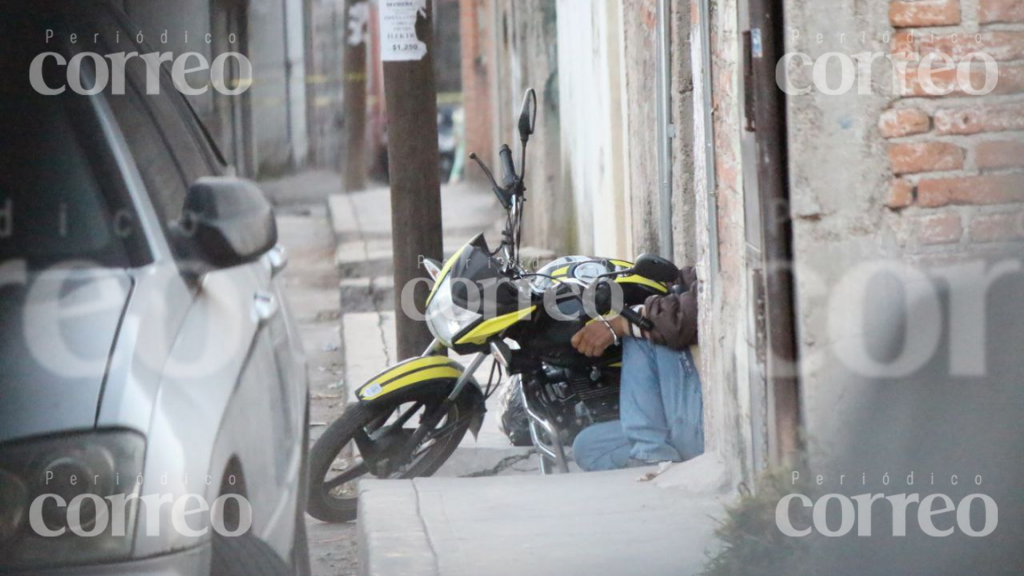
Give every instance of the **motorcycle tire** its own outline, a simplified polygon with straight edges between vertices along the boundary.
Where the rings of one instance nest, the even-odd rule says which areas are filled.
[[[361,403],[354,403],[347,405],[343,414],[328,427],[314,445],[310,453],[310,479],[307,512],[316,519],[330,523],[342,523],[355,520],[357,516],[358,497],[339,498],[332,496],[324,488],[325,479],[337,457],[348,444],[353,441],[357,432],[392,412],[404,403],[417,400],[414,398],[397,399],[391,404],[376,405],[371,407]],[[429,476],[438,470],[458,447],[465,435],[469,426],[469,418],[463,418],[461,423],[442,440],[429,447],[421,460],[400,473],[387,477],[401,479]],[[454,402],[449,412],[449,418],[457,419],[463,415],[461,411],[473,409],[469,402]],[[457,410],[456,414],[452,415],[452,409]]]

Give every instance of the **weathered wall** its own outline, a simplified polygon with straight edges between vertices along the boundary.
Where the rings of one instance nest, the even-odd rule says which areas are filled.
[[[579,227],[575,213],[570,176],[563,166],[562,133],[562,109],[559,86],[561,38],[558,33],[559,14],[555,0],[496,0],[493,27],[496,32],[493,72],[495,76],[494,143],[486,150],[478,151],[496,167],[497,144],[509,143],[518,164],[520,157],[516,124],[524,92],[529,86],[537,90],[538,100],[537,130],[530,142],[527,163],[527,201],[524,225],[524,244],[550,249],[559,254],[573,253],[580,249]],[[474,166],[466,166],[470,172],[478,169]]]
[[[348,32],[344,10],[344,0],[310,0],[309,5],[310,33],[311,37],[306,44],[311,48],[307,59],[309,81],[307,87],[310,93],[308,99],[309,160],[312,165],[335,169],[340,168],[342,143],[343,110],[342,95],[343,46]]]
[[[912,54],[944,51],[958,60],[966,53],[983,49],[999,61],[1000,83],[992,95],[972,98],[959,91],[943,97],[927,97],[917,81],[894,85],[889,64],[881,59],[872,69],[870,94],[826,95],[816,91],[789,99],[789,128],[795,249],[798,266],[798,315],[805,413],[812,449],[826,454],[843,431],[849,393],[840,386],[846,366],[836,354],[837,345],[860,328],[848,326],[839,338],[829,332],[829,303],[837,285],[862,263],[883,259],[919,264],[947,262],[1014,247],[1008,243],[1023,237],[1020,202],[1024,201],[1024,134],[1024,83],[1020,82],[1024,49],[1024,15],[1018,2],[987,0],[939,0],[931,2],[890,2],[886,0],[859,0],[852,3],[835,1],[820,3],[787,2],[788,50],[806,53],[814,60],[826,53],[894,52],[916,77]],[[789,67],[795,85],[806,86],[812,81],[810,67]],[[937,73],[932,78],[940,88],[955,80],[955,73]],[[838,65],[829,72],[830,87],[839,86]]]
[[[656,103],[656,0],[601,1],[559,0],[534,0],[523,2],[496,0],[494,19],[496,49],[493,67],[464,51],[463,71],[465,79],[490,74],[495,87],[494,142],[499,143],[514,138],[514,122],[524,88],[534,86],[540,95],[539,137],[531,144],[526,241],[562,253],[573,252],[625,257],[648,251],[658,251],[659,202]],[[689,2],[678,0],[673,8],[672,41],[672,119],[678,136],[673,142],[673,218],[675,254],[680,262],[692,262],[696,259],[692,151],[692,87],[689,52]],[[486,110],[474,113],[478,100],[467,91],[467,130],[471,141],[483,141],[486,130],[474,127],[473,117],[482,117]],[[481,13],[482,0],[464,0],[464,15],[468,4]]]
[[[558,0],[559,88],[561,102],[562,153],[573,200],[576,206],[578,249],[606,257],[629,253],[627,204],[625,193],[624,129],[621,97],[621,7],[617,0],[582,2],[575,0]]]
[[[289,140],[288,85],[287,63],[284,36],[284,12],[281,0],[249,0],[249,57],[253,67],[253,84],[249,91],[253,112],[253,125],[257,174],[274,174],[282,172],[292,165],[292,148]]]
[[[627,0],[622,4],[624,109],[627,136],[626,145],[628,163],[625,178],[626,194],[630,211],[631,253],[660,252],[660,244],[658,223],[661,217],[660,203],[657,110],[657,25],[657,0]],[[673,256],[677,262],[690,264],[696,262],[695,205],[693,182],[693,138],[692,65],[690,55],[690,0],[670,1],[670,64],[671,84],[669,94],[672,115],[670,121],[674,129],[672,144],[672,200]]]
[[[672,141],[672,187],[673,257],[676,262],[682,264],[692,264],[697,262],[696,232],[696,201],[694,151],[694,113],[704,113],[695,109],[693,89],[692,32],[692,11],[696,9],[691,0],[672,0],[671,4],[670,63],[672,81],[670,89],[671,95],[672,123],[674,127],[674,137]]]
[[[626,145],[628,157],[625,186],[630,210],[632,253],[660,253],[659,231],[660,206],[657,110],[658,99],[653,96],[657,93],[657,0],[624,0],[623,5],[623,68],[627,133]]]
[[[710,30],[711,68],[709,77],[703,66],[699,32],[703,24],[696,9],[691,13],[694,110],[693,120],[694,180],[697,225],[695,229],[701,292],[699,296],[706,449],[717,452],[724,461],[734,483],[746,478],[749,447],[745,441],[749,418],[743,418],[742,405],[749,394],[746,384],[746,343],[744,339],[749,303],[747,294],[742,172],[740,168],[740,117],[737,98],[739,52],[736,0],[710,0]],[[714,175],[707,174],[704,141],[709,132],[713,139],[715,159]],[[711,250],[718,248],[718,271],[710,270]],[[705,123],[704,109],[710,106],[715,111],[711,125]],[[709,80],[712,92],[711,101],[705,101],[704,88]],[[711,217],[716,218],[717,236],[712,235]]]

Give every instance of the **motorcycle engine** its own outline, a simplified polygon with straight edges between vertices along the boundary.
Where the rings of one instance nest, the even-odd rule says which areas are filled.
[[[588,374],[583,371],[571,371],[568,375],[567,382],[572,391],[582,403],[593,423],[602,422],[619,418],[619,407],[620,373],[616,370],[602,370],[596,368]]]
[[[619,418],[620,370],[586,369],[565,369],[548,366],[545,375],[549,384],[547,388],[553,398],[549,398],[555,408],[556,419],[560,425],[569,429],[571,435],[593,424]]]

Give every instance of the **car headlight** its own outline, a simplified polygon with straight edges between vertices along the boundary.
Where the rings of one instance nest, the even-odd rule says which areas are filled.
[[[140,488],[137,479],[142,473],[145,442],[140,434],[124,431],[110,431],[69,435],[14,443],[0,447],[0,569],[72,565],[127,558],[131,553]],[[123,512],[113,501],[123,499]]]
[[[451,288],[451,275],[449,274],[443,280],[427,308],[426,319],[431,333],[447,347],[451,348],[456,335],[481,319],[482,315],[460,307],[453,300],[453,294]]]

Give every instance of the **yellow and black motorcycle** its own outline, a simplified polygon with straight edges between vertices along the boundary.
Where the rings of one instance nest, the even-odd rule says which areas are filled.
[[[622,347],[614,345],[600,358],[587,358],[571,346],[572,336],[589,322],[605,322],[613,312],[648,330],[651,325],[630,308],[652,295],[665,294],[678,275],[676,265],[655,256],[643,255],[635,262],[577,256],[559,258],[533,273],[522,268],[519,257],[522,212],[525,199],[524,171],[516,172],[511,150],[506,144],[498,150],[503,172],[500,185],[483,162],[474,156],[508,215],[501,245],[492,252],[481,234],[469,242],[443,264],[428,259],[423,263],[435,283],[426,301],[426,321],[435,339],[422,355],[386,369],[356,390],[357,402],[348,405],[342,416],[328,427],[311,450],[308,513],[323,521],[342,522],[356,518],[355,481],[362,477],[407,478],[432,475],[456,449],[468,430],[477,435],[485,414],[485,402],[498,387],[502,369],[512,377],[505,387],[513,397],[501,426],[515,443],[524,443],[526,433],[541,454],[543,472],[569,472],[564,448],[580,430],[594,423],[618,419]],[[526,145],[535,128],[537,106],[535,91],[528,89],[518,124],[523,155],[519,166],[524,168]],[[487,358],[494,357],[490,381],[482,388],[473,375]],[[443,354],[445,349],[474,358],[465,366]],[[522,415],[522,422],[513,422],[515,412]]]

